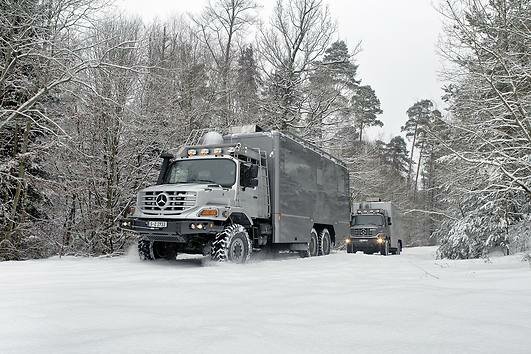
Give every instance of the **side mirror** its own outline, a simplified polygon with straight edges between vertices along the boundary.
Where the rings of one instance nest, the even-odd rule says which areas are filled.
[[[253,163],[250,167],[249,165],[248,173],[248,177],[252,179],[253,179],[257,178],[259,170],[259,169],[258,165],[254,164]]]
[[[159,185],[164,183],[164,179],[166,175],[170,162],[174,157],[175,156],[167,152],[162,152],[160,156],[163,160],[161,168],[159,174],[157,182]]]
[[[249,187],[253,188],[257,186],[258,184],[258,180],[256,179],[258,175],[258,165],[242,165],[241,181],[241,185],[244,187]]]
[[[391,218],[392,217],[387,217],[388,225],[392,225]]]
[[[160,158],[165,159],[163,160],[168,159],[173,159],[174,157],[174,155],[170,153],[166,152],[162,152],[160,156]]]

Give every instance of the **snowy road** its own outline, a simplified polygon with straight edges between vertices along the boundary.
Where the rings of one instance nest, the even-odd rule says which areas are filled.
[[[142,263],[132,256],[110,259],[57,258],[36,261],[0,263],[0,353],[282,353],[531,353],[531,267],[518,256],[494,258],[490,264],[482,261],[433,261],[434,248],[409,248],[400,256],[388,256],[337,253],[330,256],[305,259],[294,258],[262,261],[246,265],[202,265],[201,259]]]

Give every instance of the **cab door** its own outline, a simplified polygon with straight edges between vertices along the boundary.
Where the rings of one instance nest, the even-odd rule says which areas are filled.
[[[240,163],[240,172],[238,190],[237,204],[241,208],[251,217],[263,217],[263,199],[260,192],[260,172],[262,172],[258,165],[249,163]]]

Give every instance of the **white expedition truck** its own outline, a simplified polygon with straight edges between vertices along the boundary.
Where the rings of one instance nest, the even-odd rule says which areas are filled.
[[[334,243],[348,236],[350,220],[349,185],[347,168],[341,161],[315,146],[295,136],[278,131],[264,131],[254,126],[247,126],[223,135],[219,133],[211,132],[205,134],[194,132],[197,137],[188,140],[196,140],[181,148],[176,156],[169,154],[162,154],[163,161],[157,184],[139,191],[134,211],[120,221],[120,227],[137,233],[139,253],[142,259],[173,258],[179,253],[210,254],[212,259],[219,261],[246,262],[253,251],[264,249],[295,251],[304,256],[328,255]]]

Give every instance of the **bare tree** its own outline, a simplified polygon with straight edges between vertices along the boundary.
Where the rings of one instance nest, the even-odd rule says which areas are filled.
[[[335,28],[328,9],[320,0],[294,0],[284,1],[278,0],[274,9],[268,28],[261,28],[259,36],[259,51],[262,59],[261,68],[267,80],[269,101],[265,108],[270,115],[270,124],[275,125],[283,129],[298,127],[300,122],[301,116],[305,108],[307,95],[303,92],[310,72],[320,56],[324,54]]]
[[[37,1],[25,0],[13,2],[4,0],[0,3],[0,129],[3,146],[0,164],[2,172],[0,178],[2,205],[0,216],[2,235],[0,242],[6,245],[16,243],[23,239],[28,227],[23,225],[26,219],[36,220],[45,216],[32,201],[44,202],[44,197],[35,184],[36,170],[36,162],[40,157],[36,146],[43,146],[43,137],[64,134],[63,129],[56,122],[57,94],[60,88],[75,78],[82,72],[99,64],[80,55],[85,45],[75,40],[84,28],[91,26],[91,16],[102,6],[102,2],[83,0],[47,1]]]
[[[220,81],[218,94],[220,95],[222,123],[227,125],[231,124],[233,110],[232,105],[233,98],[231,97],[233,89],[232,80],[232,71],[235,54],[235,48],[238,42],[245,39],[246,31],[255,21],[255,15],[254,11],[257,7],[257,3],[253,0],[214,0],[214,2],[210,1],[201,16],[193,19],[199,29],[199,35],[212,57],[215,63],[217,73]]]

